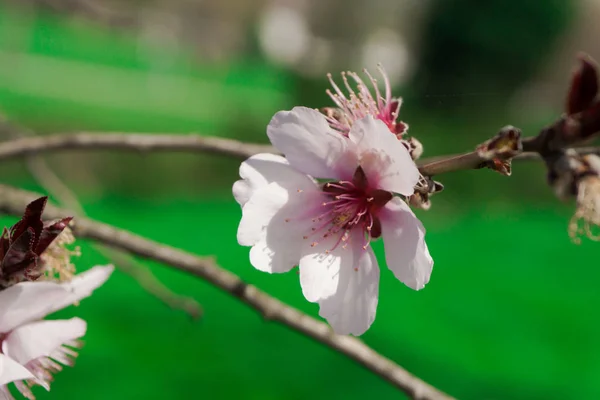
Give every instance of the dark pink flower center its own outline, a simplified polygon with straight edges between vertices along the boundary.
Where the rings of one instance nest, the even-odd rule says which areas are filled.
[[[358,166],[351,181],[339,181],[325,183],[322,188],[323,193],[331,200],[322,203],[319,209],[320,215],[312,219],[313,225],[311,229],[313,233],[304,237],[306,239],[315,235],[320,235],[324,238],[337,236],[337,240],[332,250],[341,244],[345,249],[350,240],[362,240],[363,250],[368,247],[371,239],[381,237],[381,225],[378,214],[381,209],[394,196],[390,192],[370,187],[362,167]],[[356,231],[360,232],[358,237],[351,234]],[[314,241],[311,246],[316,246],[319,241]]]

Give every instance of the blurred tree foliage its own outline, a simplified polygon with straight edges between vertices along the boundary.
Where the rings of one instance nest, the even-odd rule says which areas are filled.
[[[531,77],[546,60],[560,36],[565,32],[574,18],[577,7],[576,2],[563,0],[491,0],[487,1],[471,0],[432,0],[431,14],[424,32],[422,60],[417,74],[414,80],[416,92],[422,95],[433,93],[498,92],[511,92]],[[458,106],[457,101],[449,105]]]

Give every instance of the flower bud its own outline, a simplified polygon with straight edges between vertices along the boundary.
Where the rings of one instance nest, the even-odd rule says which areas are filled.
[[[36,280],[44,274],[39,258],[65,229],[73,217],[67,217],[52,223],[45,223],[40,219],[47,202],[47,197],[42,197],[28,204],[21,220],[9,229],[5,227],[0,240],[0,287],[7,287],[19,282]]]
[[[573,73],[573,74],[567,97],[566,112],[569,115],[577,113],[582,111],[590,106],[597,95],[598,89],[598,84],[597,69],[596,65],[588,55],[580,55],[580,63]]]

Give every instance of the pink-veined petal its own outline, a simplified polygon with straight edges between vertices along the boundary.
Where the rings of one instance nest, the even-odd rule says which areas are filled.
[[[77,275],[70,281],[61,283],[51,282],[23,282],[12,286],[0,292],[0,331],[5,333],[25,323],[42,318],[51,313],[66,307],[88,296],[106,281],[115,268],[111,265],[107,266],[98,266]]]
[[[21,364],[25,364],[32,360],[36,359],[43,356],[49,356],[64,344],[76,339],[81,338],[86,333],[86,322],[79,318],[74,318],[67,320],[47,320],[39,321],[23,325],[11,332],[3,342],[2,349],[4,353]]]
[[[284,154],[290,165],[300,171],[317,178],[326,178],[335,179],[353,172],[357,165],[356,153],[350,149],[352,145],[348,139],[339,133],[332,131],[323,115],[315,110],[304,107],[295,107],[290,111],[279,111],[272,119],[267,128],[267,133],[272,144]]]
[[[397,278],[415,291],[422,289],[429,281],[433,266],[433,262],[424,239],[425,229],[409,207],[399,198],[395,197],[387,204],[381,212],[380,217],[387,264]]]
[[[365,250],[359,244],[354,251],[354,268],[342,268],[339,273],[339,282],[337,292],[329,298],[319,301],[320,307],[319,315],[326,319],[337,334],[351,334],[357,336],[362,335],[371,325],[375,318],[378,301],[379,278],[380,272],[375,255],[370,247]]]
[[[17,361],[4,354],[0,354],[0,385],[5,385],[11,382],[33,378],[34,378],[33,374]]]
[[[284,182],[294,178],[292,175],[298,174],[298,172],[288,167],[282,167],[282,165],[288,166],[287,160],[281,156],[267,153],[260,153],[249,158],[241,164],[239,171],[240,176],[242,179],[235,182],[233,186],[233,195],[237,202],[243,207],[250,198],[254,191],[275,181]]]
[[[412,195],[420,176],[417,168],[408,151],[404,146],[382,121],[375,119],[369,115],[354,124],[349,134],[349,139],[356,144],[360,157],[360,163],[369,181],[380,189],[407,195]]]
[[[300,281],[303,293],[306,299],[311,302],[317,302],[334,295],[338,289],[340,269],[351,269],[353,266],[354,258],[352,249],[343,247],[343,242],[336,245],[339,238],[334,235],[316,242],[310,238],[303,242],[302,250],[302,256],[299,263],[300,277]],[[322,239],[319,235],[318,239]]]

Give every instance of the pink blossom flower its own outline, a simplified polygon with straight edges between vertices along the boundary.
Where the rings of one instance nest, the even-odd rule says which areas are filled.
[[[387,75],[380,65],[379,70],[383,77],[385,85],[385,96],[381,95],[376,81],[365,68],[364,72],[373,86],[375,94],[374,96],[360,77],[355,72],[342,72],[342,78],[348,94],[346,95],[343,91],[334,81],[330,73],[328,78],[335,92],[326,91],[339,109],[325,109],[325,115],[330,126],[334,129],[347,135],[354,123],[368,115],[372,116],[384,122],[391,132],[401,139],[408,128],[408,124],[397,120],[402,100],[401,98],[393,98],[391,92],[391,86]],[[348,80],[348,75],[355,81],[358,93],[354,91]]]
[[[86,323],[82,319],[74,318],[67,320],[41,320],[45,316],[68,306],[88,296],[108,279],[114,268],[110,266],[98,266],[74,277],[71,281],[59,283],[46,281],[22,282],[0,291],[0,399],[13,399],[6,385],[13,382],[21,393],[28,399],[34,399],[30,387],[37,384],[49,390],[54,374],[62,369],[62,365],[72,366],[77,355],[76,348],[80,347],[78,340],[86,333]]]
[[[283,273],[298,265],[302,291],[308,301],[320,303],[320,313],[338,333],[359,335],[365,332],[374,320],[378,301],[379,271],[378,264],[370,244],[372,239],[383,237],[387,264],[398,279],[415,290],[422,289],[429,280],[433,264],[424,239],[425,230],[403,199],[396,194],[410,197],[420,176],[415,164],[404,145],[392,135],[384,122],[369,115],[354,122],[346,137],[332,130],[322,113],[303,107],[297,107],[292,110],[276,113],[266,130],[271,142],[286,158],[270,154],[258,154],[245,161],[240,168],[241,179],[233,185],[233,195],[243,208],[237,238],[240,245],[251,246],[250,261],[255,268],[268,273]],[[321,184],[315,178],[328,181]]]

